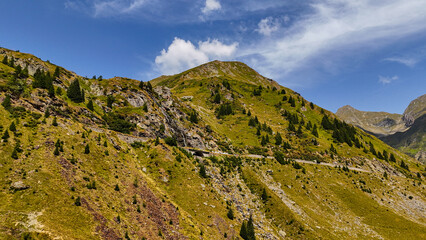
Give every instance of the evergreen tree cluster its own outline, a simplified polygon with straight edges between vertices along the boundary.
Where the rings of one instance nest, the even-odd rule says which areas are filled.
[[[36,88],[47,89],[50,97],[54,97],[55,93],[54,87],[53,85],[53,81],[55,78],[55,76],[51,76],[49,72],[45,72],[44,70],[37,69],[35,73],[34,74],[34,80],[32,84],[33,88]]]
[[[289,97],[288,102],[291,106],[291,107],[295,107],[296,105],[295,100],[291,95],[290,98]]]
[[[79,103],[84,102],[85,99],[84,92],[80,87],[80,84],[78,79],[75,79],[70,85],[67,90],[67,94],[68,98],[72,100],[74,102]]]
[[[369,142],[370,152],[374,155],[379,159],[392,162],[396,162],[396,159],[393,153],[390,153],[390,154],[385,150],[383,150],[383,152],[376,150],[372,142]]]
[[[321,124],[324,129],[333,131],[332,137],[336,140],[341,143],[346,143],[351,147],[355,144],[356,147],[360,148],[363,146],[362,145],[359,140],[356,136],[356,131],[355,127],[348,124],[335,118],[333,121],[329,119],[327,115],[325,115],[322,120]]]
[[[129,133],[135,129],[136,126],[137,125],[126,120],[125,116],[115,113],[110,112],[110,113],[104,115],[103,118],[108,125],[110,129],[116,131],[124,133]]]
[[[139,88],[145,90],[149,92],[152,92],[153,88],[150,82],[146,82],[140,81],[139,86]]]
[[[259,85],[258,87],[253,90],[253,95],[256,96],[260,96],[262,92],[263,89],[262,86]]]
[[[251,215],[248,221],[244,220],[241,227],[240,232],[240,236],[245,240],[254,240],[256,239],[255,234],[253,220]]]
[[[219,118],[223,117],[224,116],[233,114],[233,112],[232,105],[229,103],[225,103],[223,104],[222,104],[217,108],[215,112],[216,112],[216,117]]]

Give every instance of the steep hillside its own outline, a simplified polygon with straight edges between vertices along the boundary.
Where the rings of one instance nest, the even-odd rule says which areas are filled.
[[[403,114],[403,119],[407,126],[411,126],[414,122],[417,119],[421,117],[426,114],[426,94],[423,95],[410,102],[409,106],[406,109]]]
[[[423,179],[426,175],[424,165],[388,146],[376,138],[340,121],[331,113],[304,99],[297,93],[261,76],[244,64],[236,62],[212,62],[173,76],[164,76],[147,83],[125,78],[104,79],[100,77],[88,79],[28,54],[0,49],[0,127],[1,140],[0,151],[0,239],[252,239],[253,234],[258,239],[377,239],[424,239],[426,235],[425,209],[426,201]]]
[[[426,159],[426,113],[413,122],[411,126],[407,131],[403,132],[398,132],[394,134],[380,138],[385,142],[394,147],[400,149],[405,152],[409,153],[417,159],[425,163]]]

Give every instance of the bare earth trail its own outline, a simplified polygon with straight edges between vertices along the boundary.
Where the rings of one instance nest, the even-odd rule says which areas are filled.
[[[275,159],[274,157],[270,156],[266,156],[250,154],[247,155],[233,154],[223,152],[213,151],[212,152],[206,151],[203,150],[202,153],[207,154],[221,156],[232,156],[239,157],[254,158],[263,159],[261,158]],[[343,167],[346,165],[342,165],[333,163],[317,162],[316,160],[312,161],[297,159],[291,159],[294,161],[298,163],[307,164],[319,165],[323,166],[327,166],[335,168],[336,167]],[[349,171],[350,170],[361,172],[370,173],[371,171],[365,169],[354,167],[348,167]],[[195,149],[189,148],[185,148],[191,151]]]

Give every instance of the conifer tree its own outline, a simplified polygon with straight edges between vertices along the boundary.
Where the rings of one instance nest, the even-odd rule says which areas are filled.
[[[91,98],[87,104],[87,108],[92,111],[94,111],[94,108],[93,101]]]
[[[55,115],[54,118],[52,122],[52,126],[56,126],[54,127],[58,126],[57,119],[57,118]]]
[[[243,238],[245,240],[249,239],[247,237],[247,222],[244,220],[241,226],[240,233],[241,238]]]
[[[232,208],[229,208],[227,215],[227,217],[231,220],[233,220],[235,216],[234,215]]]
[[[283,140],[280,133],[278,132],[275,136],[275,145],[280,146],[283,141]]]
[[[7,55],[5,55],[2,61],[3,64],[8,65],[8,59]]]
[[[55,147],[54,154],[56,156],[58,156],[60,152],[59,153],[59,148],[57,147]]]
[[[393,153],[391,153],[390,156],[390,161],[392,162],[396,162],[396,159]]]
[[[44,113],[44,116],[45,118],[49,118],[50,114],[49,107],[47,107]]]
[[[9,110],[11,107],[11,99],[9,95],[6,95],[5,99],[3,100],[2,105],[6,110]]]
[[[112,108],[112,106],[115,100],[114,96],[110,95],[108,95],[107,100],[107,107]]]
[[[81,206],[81,199],[79,195],[75,200],[75,203],[73,203],[77,206]]]
[[[14,159],[18,159],[18,150],[16,146],[12,152],[11,157]]]
[[[266,201],[268,197],[267,193],[265,188],[264,188],[262,193],[261,198],[263,201]]]
[[[60,70],[58,66],[56,66],[53,76],[54,79],[58,78],[60,73]]]
[[[256,135],[260,136],[261,134],[260,127],[258,127],[257,130]]]
[[[320,136],[319,135],[317,130],[317,126],[315,123],[312,130],[312,134],[316,137]]]
[[[246,229],[247,233],[247,240],[254,240],[256,239],[255,234],[253,220],[251,214],[250,217],[247,223]]]
[[[6,129],[2,137],[3,141],[6,142],[7,142],[10,136],[8,130]]]
[[[12,122],[9,128],[10,131],[15,132],[16,132],[16,127],[15,122]]]
[[[79,81],[78,79],[75,79],[70,85],[68,88],[67,93],[68,98],[69,98],[73,101],[77,103],[83,102],[84,100],[84,94],[81,90],[80,86]]]
[[[84,154],[89,154],[90,153],[90,149],[89,144],[86,144],[84,152]]]

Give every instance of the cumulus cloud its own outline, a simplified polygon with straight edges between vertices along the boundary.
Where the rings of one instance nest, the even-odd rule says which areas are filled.
[[[271,17],[269,17],[262,19],[258,24],[258,29],[256,29],[256,31],[265,36],[270,36],[271,34],[279,29],[280,25],[279,21]]]
[[[426,30],[426,2],[417,0],[401,0],[377,1],[361,0],[357,1],[347,0],[322,0],[310,5],[312,11],[296,19],[290,27],[275,33],[273,37],[261,43],[257,42],[244,48],[239,54],[240,58],[257,59],[258,64],[256,67],[263,73],[273,77],[280,77],[294,71],[301,69],[309,63],[316,60],[315,65],[323,65],[329,68],[336,64],[335,57],[350,56],[364,50],[368,51],[386,46],[403,38]]]
[[[386,84],[390,84],[390,83],[399,79],[399,77],[395,75],[396,76],[390,77],[379,76],[379,78],[378,82],[384,84],[384,85]]]
[[[220,10],[222,6],[218,0],[206,0],[204,8],[202,8],[202,12],[205,14],[207,14],[213,11]]]
[[[199,65],[215,59],[219,59],[223,60],[230,59],[235,53],[237,49],[238,43],[234,43],[227,45],[216,39],[199,42],[197,47],[191,42],[176,37],[167,50],[163,49],[160,55],[155,58],[155,62],[158,69],[162,74],[170,75],[178,73],[182,71]]]

